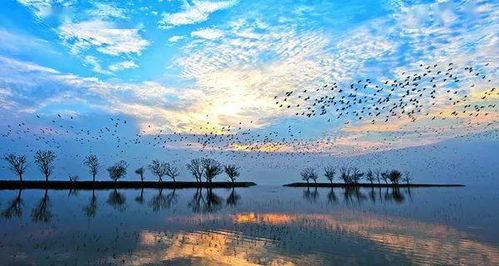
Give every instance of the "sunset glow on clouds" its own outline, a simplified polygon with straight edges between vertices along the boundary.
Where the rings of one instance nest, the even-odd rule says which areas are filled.
[[[50,117],[60,113],[88,115],[93,113],[128,116],[143,134],[239,134],[249,129],[253,135],[267,135],[275,131],[281,135],[271,140],[257,140],[253,143],[224,143],[219,150],[282,152],[325,152],[335,154],[356,154],[433,143],[458,136],[497,129],[497,90],[489,91],[497,85],[498,40],[497,35],[498,4],[493,1],[417,1],[411,5],[396,1],[346,1],[342,3],[278,1],[162,1],[114,2],[58,0],[9,0],[2,4],[0,34],[0,112],[18,117],[40,114]],[[443,64],[454,63],[464,78],[458,88],[448,88],[442,82],[432,106],[422,98],[424,112],[416,114],[417,122],[402,116],[384,123],[371,124],[369,118],[359,122],[349,115],[326,123],[327,117],[294,116],[308,107],[302,104],[301,110],[278,108],[274,97],[288,91],[313,90],[335,82],[345,87],[358,79],[389,80],[403,79],[402,73],[418,73],[420,64]],[[445,89],[452,89],[461,97],[467,95],[476,105],[486,105],[479,115],[452,114],[462,103],[455,105],[447,100]],[[461,69],[472,65],[488,76],[486,80],[475,80]],[[300,99],[289,98],[290,104],[297,105]],[[489,92],[488,98],[474,97]],[[326,95],[320,90],[315,96]],[[10,122],[6,117],[1,123]],[[292,134],[287,130],[292,125]]]

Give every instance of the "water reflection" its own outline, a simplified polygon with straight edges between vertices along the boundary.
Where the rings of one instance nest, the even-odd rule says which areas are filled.
[[[92,195],[89,201],[89,202],[83,209],[84,214],[88,217],[91,218],[95,217],[97,212],[97,198],[95,194],[95,190],[92,190]]]
[[[292,189],[279,188],[275,191],[252,189],[211,189],[177,190],[158,189],[81,191],[68,199],[66,191],[29,190],[0,191],[1,207],[0,233],[4,236],[0,243],[0,257],[7,258],[4,264],[113,264],[128,265],[151,264],[240,265],[263,265],[392,264],[454,264],[499,265],[499,239],[483,241],[474,233],[449,225],[444,222],[460,211],[446,213],[441,222],[427,221],[428,218],[442,213],[442,207],[431,207],[446,200],[452,207],[456,201],[445,199],[446,191],[432,192],[423,197],[417,190],[382,188],[318,188]],[[493,224],[497,216],[481,217]],[[31,210],[31,215],[23,218],[23,209]],[[135,199],[127,202],[127,198]]]
[[[18,218],[22,216],[22,209],[23,205],[22,194],[22,190],[18,190],[17,196],[13,199],[11,200],[6,209],[1,212],[1,216],[5,218],[9,219],[13,217],[18,217]]]
[[[177,197],[175,193],[175,189],[165,195],[163,193],[163,189],[159,189],[157,194],[156,195],[152,197],[151,201],[149,202],[149,206],[151,206],[153,211],[157,212],[163,209],[170,209],[173,205],[177,203]]]
[[[106,202],[115,209],[122,212],[123,211],[126,209],[126,196],[122,193],[118,192],[118,191],[116,188],[109,193],[109,196]]]
[[[31,215],[33,222],[38,223],[47,223],[51,221],[53,215],[52,214],[50,207],[50,200],[48,194],[48,190],[45,190],[44,196],[42,197],[34,209],[32,209],[31,214]]]

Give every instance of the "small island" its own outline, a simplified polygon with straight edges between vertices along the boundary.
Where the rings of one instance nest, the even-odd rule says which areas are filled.
[[[354,184],[340,183],[312,183],[296,182],[294,183],[286,184],[282,186],[289,187],[463,187],[466,185],[460,184],[414,184],[413,183],[407,184],[393,184],[361,183]]]
[[[383,171],[379,170],[369,170],[362,172],[358,167],[342,167],[337,171],[336,167],[332,166],[328,166],[323,169],[323,175],[330,183],[318,183],[319,176],[316,172],[314,168],[310,167],[303,169],[300,173],[302,180],[307,182],[298,182],[282,185],[288,187],[389,187],[393,188],[404,187],[464,187],[464,184],[435,184],[411,183],[412,177],[408,171],[403,174],[398,170]],[[334,182],[336,178],[343,182],[342,183]],[[360,183],[360,180],[365,180],[369,183]],[[338,176],[335,175],[339,172]]]

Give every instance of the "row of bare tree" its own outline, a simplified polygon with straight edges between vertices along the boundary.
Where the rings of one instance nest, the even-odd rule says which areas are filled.
[[[323,174],[326,179],[331,183],[336,179],[342,180],[345,184],[357,184],[363,179],[371,183],[372,184],[376,183],[381,184],[382,180],[387,185],[389,181],[392,184],[399,184],[401,181],[409,184],[412,179],[411,174],[407,171],[403,174],[397,170],[386,171],[376,170],[367,170],[366,172],[362,172],[359,168],[355,167],[342,167],[338,170],[333,166],[328,166],[323,169]],[[314,168],[308,167],[300,172],[302,179],[308,183],[312,181],[316,184],[319,177]]]
[[[193,175],[197,182],[201,182],[204,178],[206,182],[211,182],[219,175],[225,172],[231,182],[235,182],[240,173],[237,166],[232,164],[224,165],[213,159],[205,158],[191,160],[186,166],[189,171]],[[172,163],[153,160],[147,167],[151,172],[155,176],[162,182],[165,176],[169,177],[175,182],[180,173],[179,169]],[[53,172],[56,156],[54,152],[48,150],[46,151],[37,151],[34,157],[34,161],[44,176],[47,182],[50,176]],[[18,175],[21,182],[28,166],[26,155],[17,155],[12,153],[4,156],[4,160],[8,162],[10,169]],[[127,173],[128,164],[124,159],[105,169],[109,173],[109,178],[115,182],[125,177]],[[87,167],[94,183],[101,168],[97,155],[90,155],[85,158],[83,164]],[[134,171],[140,178],[144,182],[146,167],[140,167]],[[69,176],[70,181],[78,181],[78,176]]]

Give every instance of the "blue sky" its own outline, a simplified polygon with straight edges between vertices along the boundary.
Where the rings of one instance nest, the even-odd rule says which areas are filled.
[[[49,127],[51,121],[61,115],[60,128],[69,128],[72,121],[76,123],[67,134],[75,136],[79,129],[92,129],[96,131],[111,117],[120,117],[130,123],[118,133],[131,138],[136,134],[153,138],[156,134],[186,136],[211,133],[227,134],[226,128],[232,127],[231,135],[249,132],[253,137],[237,143],[209,144],[208,150],[230,151],[301,152],[321,152],[338,156],[347,156],[433,144],[462,136],[497,130],[498,113],[496,106],[499,97],[490,91],[497,83],[499,4],[495,1],[249,1],[242,0],[206,1],[143,0],[138,1],[5,0],[0,5],[0,127],[5,132],[20,121],[27,123],[34,130]],[[382,123],[373,124],[355,119],[353,113],[337,118],[295,116],[295,111],[276,107],[274,96],[282,97],[287,91],[312,90],[334,83],[347,87],[358,79],[371,79],[377,81],[402,79],[407,74],[422,74],[421,65],[438,64],[444,70],[453,62],[460,83],[440,83],[435,98],[421,97],[421,114],[414,123],[404,116]],[[444,91],[450,91],[461,97],[467,96],[472,104],[486,107],[479,116],[451,115],[454,110],[464,110],[462,104],[452,105]],[[196,151],[201,149],[193,136],[169,144],[167,149],[190,150]],[[481,73],[479,77],[471,76],[464,70],[469,65]],[[484,134],[484,141],[496,140],[498,134]],[[80,148],[82,154],[100,143],[89,143],[90,147]],[[29,138],[18,131],[9,137]],[[36,141],[31,144],[33,149],[46,147]],[[351,109],[359,111],[366,105],[358,104]],[[296,105],[301,99],[290,97],[289,101]],[[14,145],[9,143],[9,149],[20,150]],[[325,95],[318,92],[313,97]]]

